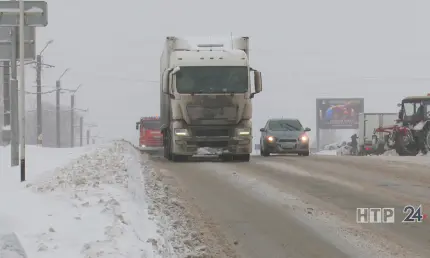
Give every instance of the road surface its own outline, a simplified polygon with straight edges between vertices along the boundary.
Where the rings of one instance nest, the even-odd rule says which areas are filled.
[[[187,223],[183,225],[198,233],[198,241],[208,256],[215,257],[238,257],[255,258],[290,257],[296,258],[381,257],[430,257],[430,218],[425,219],[422,223],[400,223],[404,217],[403,207],[408,204],[416,206],[423,205],[425,212],[430,210],[430,168],[423,165],[384,160],[372,157],[312,156],[308,157],[288,156],[255,157],[248,163],[198,162],[172,163],[160,157],[152,156],[150,161],[154,169],[153,174],[163,185],[169,196],[181,203],[180,208],[164,207],[172,212],[182,212]],[[358,207],[378,208],[391,207],[396,209],[394,224],[356,224],[356,211]]]

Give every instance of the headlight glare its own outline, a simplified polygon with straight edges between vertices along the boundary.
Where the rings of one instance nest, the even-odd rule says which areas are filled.
[[[251,129],[249,128],[238,128],[237,131],[237,135],[242,136],[247,136],[251,134]]]
[[[176,136],[188,136],[189,134],[188,135],[188,131],[187,129],[177,128],[173,130],[175,131],[174,132]]]

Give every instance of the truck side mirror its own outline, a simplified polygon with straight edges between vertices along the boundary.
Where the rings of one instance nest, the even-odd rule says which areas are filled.
[[[168,83],[163,83],[162,86],[162,92],[165,94],[169,94],[169,83],[167,82]]]
[[[254,70],[254,83],[255,91],[253,94],[252,92],[250,97],[253,98],[255,94],[257,94],[261,92],[262,90],[262,79],[261,72]]]
[[[399,103],[398,102],[397,107],[401,107],[402,105],[403,104]]]
[[[261,128],[260,131],[261,132],[265,132],[267,130],[265,128]]]
[[[308,127],[307,127],[303,130],[306,132],[308,132],[312,130]]]
[[[170,86],[172,82],[172,74],[173,74],[179,70],[178,66],[176,70],[176,67],[175,69],[171,68],[165,71],[162,78],[162,89],[161,89],[164,94],[168,94],[173,100],[175,98],[173,94],[170,93]]]
[[[403,112],[401,109],[398,114],[398,119],[401,120],[402,120],[403,116]]]
[[[136,130],[139,130],[139,122],[136,122]]]

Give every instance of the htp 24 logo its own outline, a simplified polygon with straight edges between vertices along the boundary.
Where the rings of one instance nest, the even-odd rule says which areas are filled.
[[[356,223],[395,223],[395,208],[357,208],[356,215]],[[406,205],[403,209],[403,213],[407,215],[402,219],[402,223],[418,222],[422,222],[423,220],[427,218],[427,214],[424,215],[422,205],[420,205],[416,208],[411,205]]]
[[[419,205],[415,210],[414,206],[410,205],[408,205],[403,208],[403,213],[407,214],[405,218],[403,219],[402,223],[417,222],[421,222],[425,219],[427,218],[427,214],[424,214],[423,212],[422,205]]]

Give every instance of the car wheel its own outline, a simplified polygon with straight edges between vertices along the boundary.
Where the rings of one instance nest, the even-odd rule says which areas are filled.
[[[260,152],[261,156],[266,157],[270,156],[270,152],[268,152],[265,150],[266,149],[262,147],[265,145],[262,145]]]

